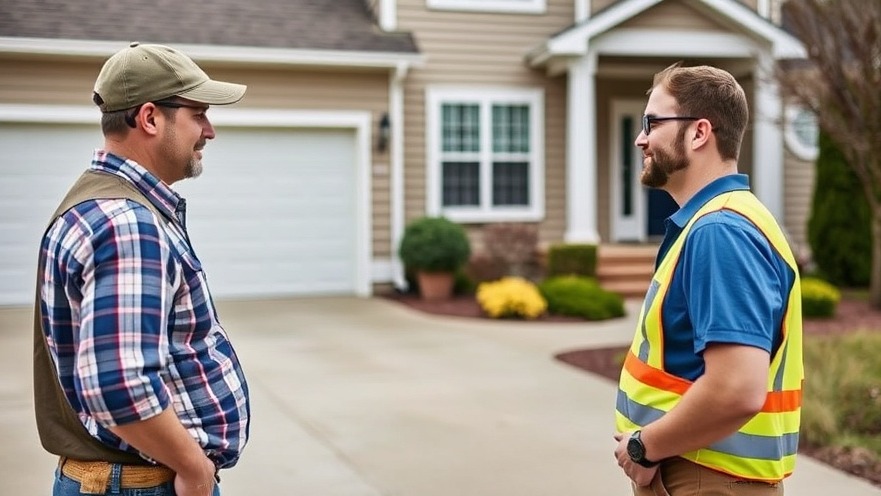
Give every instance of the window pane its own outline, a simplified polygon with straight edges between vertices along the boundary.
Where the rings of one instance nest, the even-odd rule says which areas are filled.
[[[443,206],[478,206],[480,202],[479,194],[480,190],[479,173],[479,162],[444,162],[442,165],[443,184],[442,201]]]
[[[528,153],[530,132],[529,127],[529,105],[492,105],[493,121],[493,151],[503,153]]]
[[[479,152],[479,104],[442,104],[442,152]]]
[[[815,148],[819,146],[819,129],[816,116],[811,112],[802,108],[797,114],[793,120],[792,125],[795,134],[800,142],[807,147]]]
[[[632,184],[634,180],[634,155],[635,147],[632,142],[630,137],[634,135],[634,124],[632,116],[625,116],[621,122],[621,131],[622,143],[620,144],[622,161],[621,165],[621,192],[622,196],[621,209],[621,215],[628,218],[634,214],[634,206],[633,189]]]
[[[500,206],[506,205],[529,206],[529,166],[528,162],[495,162],[493,165],[493,205]]]

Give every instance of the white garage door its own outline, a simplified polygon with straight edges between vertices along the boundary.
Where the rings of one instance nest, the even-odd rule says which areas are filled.
[[[280,128],[218,128],[218,139],[208,142],[203,159],[205,172],[199,179],[180,182],[175,187],[188,201],[188,227],[197,253],[207,271],[213,295],[217,297],[242,297],[333,294],[350,294],[356,292],[357,254],[356,153],[354,131]],[[0,305],[19,305],[32,303],[38,245],[46,221],[68,187],[88,164],[93,149],[104,142],[96,125],[0,124]]]

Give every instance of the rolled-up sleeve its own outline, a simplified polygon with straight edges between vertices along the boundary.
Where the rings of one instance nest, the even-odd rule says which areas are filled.
[[[141,205],[117,211],[91,236],[90,243],[83,243],[75,256],[82,262],[82,303],[75,358],[75,386],[77,395],[86,412],[100,424],[107,427],[148,419],[160,413],[170,405],[170,395],[160,373],[166,368],[169,355],[167,329],[172,291],[168,284],[172,281],[169,246],[153,214]]]

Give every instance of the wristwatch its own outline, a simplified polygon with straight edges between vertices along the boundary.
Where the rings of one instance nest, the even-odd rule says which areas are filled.
[[[649,468],[653,467],[659,464],[659,462],[651,461],[645,458],[646,450],[641,438],[641,431],[637,430],[630,437],[627,444],[627,452],[632,461],[644,467]]]

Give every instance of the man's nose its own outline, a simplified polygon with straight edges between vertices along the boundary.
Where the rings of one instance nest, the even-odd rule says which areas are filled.
[[[203,137],[206,139],[214,139],[216,135],[214,127],[207,118],[203,127]]]
[[[644,132],[644,131],[641,130],[636,139],[634,143],[637,147],[643,148],[647,147],[647,137]]]

